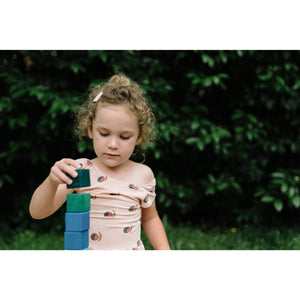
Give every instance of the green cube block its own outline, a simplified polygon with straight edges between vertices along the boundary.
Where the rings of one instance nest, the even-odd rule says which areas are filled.
[[[74,193],[75,194],[68,194],[67,197],[67,212],[85,212],[90,211],[90,197],[91,197],[89,193],[82,193],[78,194]]]
[[[75,178],[74,178],[68,174],[67,175],[68,177],[72,179],[72,181],[73,181],[71,185],[67,185],[68,190],[69,189],[72,188],[77,188],[90,186],[90,176],[89,169],[77,169],[79,170],[75,170],[78,174],[79,175]]]

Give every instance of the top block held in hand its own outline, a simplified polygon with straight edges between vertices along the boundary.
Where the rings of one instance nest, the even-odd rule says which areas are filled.
[[[66,175],[73,181],[71,185],[66,184],[68,189],[75,188],[77,188],[90,186],[90,173],[88,169],[76,169],[78,170],[74,170],[78,173],[78,176],[75,178],[68,174]]]

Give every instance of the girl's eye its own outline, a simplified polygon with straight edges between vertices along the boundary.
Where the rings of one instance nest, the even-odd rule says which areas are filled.
[[[128,137],[120,136],[120,138],[124,140],[127,140],[131,137]]]
[[[108,136],[108,134],[106,133],[101,133],[100,131],[100,135],[104,137]]]

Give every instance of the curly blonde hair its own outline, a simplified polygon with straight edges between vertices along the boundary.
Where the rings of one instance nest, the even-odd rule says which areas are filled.
[[[139,129],[139,137],[142,137],[142,141],[136,148],[134,154],[138,152],[141,153],[147,148],[152,140],[154,140],[155,134],[154,126],[155,124],[155,117],[149,105],[147,100],[143,95],[143,91],[138,84],[130,80],[128,77],[121,73],[113,76],[106,83],[98,85],[91,89],[89,95],[87,103],[81,106],[77,114],[77,127],[80,140],[84,137],[88,137],[88,130],[92,127],[92,123],[98,109],[105,106],[112,105],[127,105],[131,112],[137,117]],[[103,93],[97,102],[92,102],[101,91]]]

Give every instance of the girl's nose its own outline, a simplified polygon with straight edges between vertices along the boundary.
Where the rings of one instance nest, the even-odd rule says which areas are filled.
[[[116,138],[112,137],[109,139],[108,146],[110,149],[117,149],[118,147],[118,143]]]

